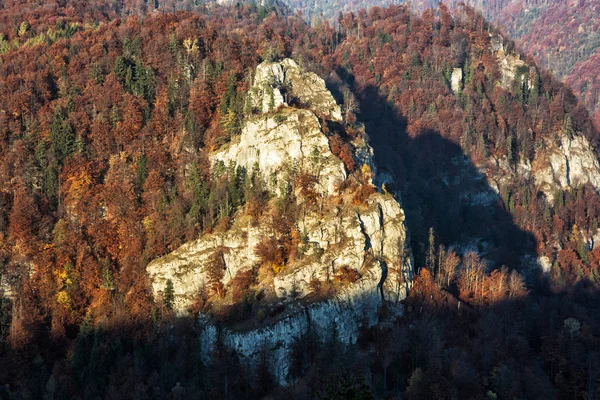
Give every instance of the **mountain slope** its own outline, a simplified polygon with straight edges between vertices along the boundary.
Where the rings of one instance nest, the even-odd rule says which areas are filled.
[[[595,79],[600,49],[600,0],[572,1],[537,1],[517,0],[483,1],[478,0],[456,1],[451,0],[443,3],[454,9],[458,9],[462,3],[472,6],[507,33],[525,53],[533,58],[540,67],[550,70],[556,76],[568,83],[574,92],[589,108],[600,123],[600,112],[598,105],[598,86]],[[293,10],[300,11],[307,20],[315,23],[321,18],[337,20],[340,12],[359,12],[361,8],[381,7],[393,4],[404,4],[404,1],[381,0],[361,1],[332,1],[316,2],[297,0],[289,0],[288,3]],[[433,0],[411,2],[413,9],[421,12],[430,7],[436,8],[441,2]]]
[[[199,8],[197,13],[160,11],[74,26],[62,13],[71,5],[57,2],[59,7],[19,33],[20,20],[8,17],[11,44],[0,58],[0,372],[2,396],[38,398],[306,398],[346,396],[349,391],[368,397],[434,398],[440,392],[463,398],[572,398],[581,393],[599,393],[591,372],[598,363],[598,284],[600,277],[598,167],[595,147],[599,139],[586,111],[560,82],[523,57],[473,10],[416,16],[404,7],[374,8],[368,14],[345,15],[339,28],[323,24],[310,27],[303,20],[253,5]],[[55,15],[66,23],[45,25]]]
[[[595,118],[600,117],[597,101],[594,66],[596,66],[600,51],[600,2],[593,0],[585,1],[541,2],[513,2],[497,12],[487,9],[488,15],[514,38],[519,46],[536,60],[543,68],[547,68],[570,85],[573,90],[595,114]]]

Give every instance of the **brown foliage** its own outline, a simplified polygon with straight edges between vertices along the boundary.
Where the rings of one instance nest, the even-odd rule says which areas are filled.
[[[244,295],[248,293],[250,288],[255,282],[255,272],[252,270],[248,270],[246,271],[239,271],[232,279],[230,283],[231,289],[232,300],[234,303],[238,303],[242,300]]]
[[[366,182],[361,184],[355,191],[353,197],[353,203],[356,205],[361,205],[365,204],[368,198],[375,192],[375,187],[371,184]]]
[[[278,242],[278,241],[271,237],[272,238],[265,238],[259,243],[257,245],[255,249],[255,253],[259,258],[262,265],[266,265],[279,268],[284,265],[285,259],[283,249]]]
[[[206,269],[207,272],[208,284],[213,293],[220,297],[224,297],[225,293],[224,286],[221,280],[223,279],[226,268],[224,257],[223,249],[217,249],[213,254],[208,262]]]
[[[307,173],[301,173],[297,175],[295,182],[295,187],[299,189],[300,196],[310,205],[314,205],[317,203],[318,195],[315,186],[318,182],[317,177],[311,174]]]
[[[332,153],[342,160],[348,171],[353,172],[356,166],[354,159],[352,146],[341,138],[339,134],[336,134],[329,136],[329,143]]]
[[[359,272],[355,269],[349,266],[345,265],[337,269],[335,276],[336,280],[343,283],[353,283],[358,281],[361,277]]]

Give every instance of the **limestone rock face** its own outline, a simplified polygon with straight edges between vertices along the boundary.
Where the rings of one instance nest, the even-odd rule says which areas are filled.
[[[257,166],[272,191],[277,192],[280,183],[288,179],[287,175],[291,167],[298,167],[319,176],[318,188],[320,193],[327,194],[333,194],[337,185],[346,179],[346,173],[345,168],[341,160],[332,154],[327,137],[322,133],[320,124],[314,113],[308,110],[284,109],[274,116],[266,116],[247,122],[243,129],[242,134],[231,143],[212,156],[214,162],[220,161],[227,165],[232,162],[251,171]]]
[[[354,201],[354,187],[370,185],[370,174],[362,170],[349,177],[341,160],[330,151],[328,137],[323,133],[317,115],[336,121],[342,120],[339,108],[321,79],[300,69],[291,59],[277,63],[263,63],[257,68],[255,82],[250,94],[254,105],[264,105],[264,95],[281,88],[282,107],[274,114],[268,110],[245,121],[241,135],[211,155],[212,162],[246,167],[249,172],[257,168],[275,197],[282,196],[281,184],[290,182],[292,171],[308,172],[317,178],[316,190],[321,195],[318,203],[308,207],[298,200],[302,210],[294,224],[294,229],[301,237],[294,256],[284,265],[260,275],[256,287],[279,313],[258,328],[244,329],[220,329],[220,337],[226,346],[234,350],[252,366],[266,346],[275,376],[281,385],[288,381],[289,357],[294,341],[312,329],[318,333],[318,340],[324,341],[334,326],[342,343],[356,343],[361,326],[371,326],[378,322],[378,309],[384,300],[393,312],[402,312],[400,301],[405,297],[413,278],[412,261],[402,207],[392,195],[374,191],[360,201]],[[221,257],[225,268],[221,282],[225,287],[238,272],[256,268],[261,262],[255,251],[261,241],[277,235],[267,215],[256,224],[240,210],[226,231],[205,235],[167,255],[150,263],[147,268],[155,297],[160,300],[169,281],[173,284],[175,312],[183,316],[207,282],[209,266],[217,253]],[[210,355],[216,343],[218,329],[208,317],[200,316],[203,328],[200,337],[204,355]],[[354,145],[356,162],[360,165],[368,165],[374,173],[373,149],[360,138]],[[291,93],[306,110],[287,105]],[[314,289],[321,286],[331,288],[325,294]],[[349,189],[340,194],[340,182]],[[375,173],[373,181],[380,180]]]
[[[341,160],[332,154],[327,137],[322,132],[317,116],[336,121],[341,121],[341,112],[332,95],[327,89],[323,80],[313,73],[303,71],[292,59],[286,59],[276,63],[264,62],[257,67],[253,86],[250,91],[249,98],[253,105],[262,111],[256,118],[250,118],[244,126],[241,135],[212,156],[213,162],[222,162],[226,165],[233,163],[250,171],[257,167],[271,191],[278,192],[280,183],[285,182],[291,168],[299,168],[318,177],[318,193],[332,195],[337,185],[346,179],[346,170]],[[276,114],[269,112],[293,100],[310,109],[301,109],[286,107],[278,109]]]
[[[284,304],[308,296],[311,292],[311,284],[315,281],[326,283],[334,279],[343,267],[348,267],[357,271],[361,278],[338,291],[335,298],[341,302],[359,295],[375,294],[380,302],[382,294],[385,300],[396,303],[405,297],[412,279],[412,271],[410,253],[407,248],[407,237],[404,221],[404,212],[396,200],[390,195],[375,193],[369,198],[366,206],[343,208],[334,208],[324,215],[309,212],[298,224],[298,230],[305,233],[307,250],[304,257],[293,262],[274,278],[268,289]],[[147,268],[155,295],[161,297],[170,279],[175,295],[174,308],[179,315],[184,315],[207,282],[207,267],[216,252],[222,252],[225,268],[222,284],[226,285],[238,272],[251,269],[260,262],[254,250],[260,241],[273,233],[262,225],[252,226],[247,220],[235,221],[233,226],[225,232],[205,235],[193,242],[187,243],[175,251],[150,263]]]
[[[262,351],[267,350],[272,371],[279,384],[286,384],[288,380],[289,358],[294,341],[306,334],[310,328],[318,334],[317,339],[324,342],[331,333],[334,326],[342,343],[349,344],[357,341],[361,326],[371,326],[379,322],[377,313],[382,301],[382,294],[389,305],[389,309],[398,313],[403,309],[397,302],[404,298],[412,280],[412,271],[409,258],[406,254],[406,231],[403,226],[404,214],[398,203],[389,195],[375,194],[364,209],[335,212],[324,220],[310,214],[301,226],[308,231],[308,240],[312,247],[323,252],[317,261],[310,253],[306,256],[311,261],[294,263],[274,279],[273,286],[276,295],[282,304],[288,304],[288,312],[275,323],[245,332],[225,330],[224,343],[241,357],[250,363],[258,360]],[[332,297],[305,305],[291,300],[303,298],[310,293],[310,284],[316,280],[324,283],[345,266],[356,268],[361,275],[357,281],[342,287]],[[217,341],[217,328],[206,320],[201,336],[202,354],[210,355]]]
[[[501,82],[501,86],[506,90],[510,90],[517,76],[517,70],[520,68],[528,68],[525,62],[516,56],[509,54],[505,54],[501,49],[498,53],[499,63],[500,70],[502,75]]]
[[[502,88],[510,91],[514,83],[517,80],[522,83],[524,79],[528,88],[533,86],[532,78],[535,73],[535,69],[523,61],[518,54],[510,53],[505,53],[504,38],[499,35],[495,34],[491,36],[491,49],[495,52],[501,74],[501,79],[500,83]]]
[[[146,269],[151,279],[154,295],[161,295],[169,280],[173,283],[174,293],[174,302],[173,306],[179,316],[187,314],[187,310],[206,283],[207,279],[206,268],[214,254],[222,250],[226,268],[222,282],[226,284],[238,271],[252,268],[259,261],[254,252],[256,246],[264,236],[266,232],[259,227],[253,227],[249,224],[243,225],[239,224],[235,229],[231,229],[225,232],[206,235],[195,241],[187,243],[171,253],[150,263]]]
[[[463,74],[462,68],[454,68],[452,73],[451,80],[451,84],[452,92],[456,94],[457,93],[458,93],[462,90],[462,86]]]
[[[546,256],[542,256],[538,258],[538,263],[539,267],[544,273],[548,273],[551,271],[552,265],[550,260],[549,257]]]
[[[342,121],[341,109],[336,103],[331,93],[326,87],[324,80],[313,73],[305,71],[298,66],[292,59],[285,59],[279,62],[264,62],[257,67],[253,87],[250,93],[252,104],[265,114],[281,105],[285,105],[295,99],[302,105],[307,106],[319,116],[336,121]],[[271,93],[274,94],[271,100]]]
[[[353,267],[362,277],[349,288],[342,289],[337,296],[341,299],[351,292],[376,292],[382,282],[381,292],[386,300],[397,302],[405,297],[409,282],[403,278],[410,275],[408,260],[404,259],[405,255],[406,231],[404,227],[404,212],[397,202],[390,195],[374,194],[369,200],[367,206],[356,209],[335,210],[326,220],[310,214],[303,221],[299,221],[299,229],[307,234],[309,246],[314,250],[307,254],[322,253],[318,258],[307,263],[302,263],[283,274],[276,276],[274,280],[275,291],[278,296],[285,299],[291,296],[304,297],[310,293],[310,284],[314,279],[324,282],[330,279],[344,267]],[[394,277],[392,279],[382,278],[382,272]]]
[[[227,331],[222,340],[226,347],[236,351],[242,362],[252,365],[256,363],[266,349],[267,361],[271,367],[271,372],[279,385],[286,385],[289,381],[290,355],[292,343],[311,331],[317,334],[316,339],[323,343],[331,336],[335,329],[338,341],[343,344],[354,344],[358,341],[360,325],[372,326],[379,322],[377,314],[380,304],[380,299],[376,293],[369,292],[364,294],[354,293],[348,295],[347,301],[340,302],[338,298],[311,304],[307,306],[300,306],[290,315],[271,325],[245,332]],[[212,352],[217,341],[218,329],[213,325],[206,322],[200,335],[201,351],[204,362],[210,362],[209,356]],[[398,310],[390,307],[391,311]]]
[[[600,188],[600,166],[596,152],[587,139],[579,134],[569,135],[561,134],[558,139],[545,141],[543,146],[536,150],[533,161],[521,160],[516,166],[516,170],[512,169],[506,157],[490,159],[495,168],[490,172],[486,167],[481,170],[488,177],[490,186],[498,193],[500,186],[519,176],[533,179],[538,190],[542,192],[550,202],[554,202],[554,196],[557,190],[568,190],[589,183],[596,188]]]
[[[588,140],[583,136],[576,134],[571,137],[565,134],[556,142],[547,141],[544,149],[538,150],[532,164],[533,177],[537,186],[551,199],[556,189],[567,189],[589,183],[595,187],[600,189],[600,167],[597,157]]]

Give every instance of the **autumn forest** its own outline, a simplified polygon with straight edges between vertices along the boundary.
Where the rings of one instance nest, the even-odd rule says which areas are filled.
[[[590,183],[571,189],[555,188],[550,197],[539,190],[533,178],[518,172],[552,141],[579,134],[596,147],[600,138],[586,107],[565,84],[522,55],[529,65],[509,87],[497,84],[503,76],[490,42],[499,31],[474,9],[464,6],[451,11],[443,3],[418,15],[403,6],[376,7],[310,23],[281,4],[243,2],[228,6],[189,0],[147,1],[5,0],[0,6],[0,284],[0,399],[254,398],[388,399],[600,399],[600,247],[594,246],[600,215],[600,194]],[[368,136],[377,166],[395,179],[383,188],[357,184],[356,205],[376,190],[401,195],[415,268],[414,283],[404,303],[404,315],[393,323],[364,328],[357,343],[344,347],[333,332],[309,332],[295,341],[289,386],[278,386],[266,364],[251,367],[241,362],[233,350],[217,346],[209,364],[203,363],[195,318],[176,318],[169,297],[154,299],[146,271],[148,263],[207,233],[226,230],[241,215],[274,221],[279,236],[256,247],[263,261],[284,265],[301,242],[294,227],[299,215],[292,197],[265,212],[274,201],[260,178],[242,168],[212,166],[208,154],[239,136],[245,119],[257,112],[245,101],[258,63],[288,57],[323,78],[343,110],[343,123],[323,126],[332,152],[342,160],[349,174],[362,174],[350,140]],[[210,314],[225,325],[253,318],[268,308],[254,291],[255,274],[238,275],[228,287],[219,284],[222,267],[214,260],[214,280],[199,296],[192,312]],[[309,190],[316,177],[304,176],[292,183],[317,206],[319,194]],[[462,89],[454,92],[451,78],[456,69],[463,71]],[[227,294],[240,304],[225,310],[215,306]],[[494,193],[492,200],[464,202],[475,193]],[[358,280],[357,272],[348,269],[340,281]],[[505,38],[505,52],[518,54],[514,43]],[[542,257],[549,264],[544,272],[534,261]]]

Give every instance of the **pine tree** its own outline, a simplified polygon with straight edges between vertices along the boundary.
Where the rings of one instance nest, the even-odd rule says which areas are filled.
[[[267,84],[265,94],[267,96],[268,104],[268,111],[271,112],[274,110],[275,105],[274,94],[274,90],[272,86]]]
[[[168,279],[165,286],[163,301],[165,306],[168,310],[173,308],[174,298],[174,289],[172,281]]]
[[[195,221],[201,221],[207,210],[210,193],[209,185],[201,176],[199,169],[196,165],[193,165],[190,171],[188,181],[188,188],[192,195],[191,206],[188,215]]]
[[[430,227],[429,231],[428,244],[428,250],[426,258],[426,268],[430,270],[434,274],[436,273],[435,266],[436,262],[435,245],[435,236],[433,227]]]
[[[68,122],[64,111],[60,108],[55,111],[54,119],[50,129],[51,149],[58,164],[62,164],[65,158],[74,152],[75,145],[75,136],[72,128]]]

